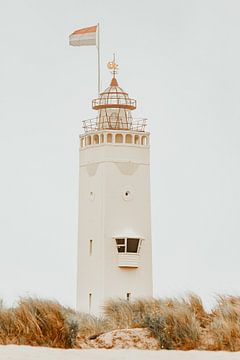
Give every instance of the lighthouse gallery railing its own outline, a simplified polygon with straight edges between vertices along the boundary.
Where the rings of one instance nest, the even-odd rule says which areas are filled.
[[[101,118],[97,117],[98,118],[88,119],[83,121],[83,128],[85,133],[94,132],[92,131],[109,130],[128,130],[140,132],[145,132],[145,129],[147,125],[147,119],[143,118],[134,119],[130,118],[126,118],[126,119],[121,118],[121,121],[111,121],[106,117]]]

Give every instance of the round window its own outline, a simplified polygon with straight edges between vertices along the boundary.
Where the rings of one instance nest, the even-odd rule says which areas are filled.
[[[130,189],[125,189],[127,190],[124,190],[123,195],[124,200],[128,201],[132,199],[132,191],[128,190]]]

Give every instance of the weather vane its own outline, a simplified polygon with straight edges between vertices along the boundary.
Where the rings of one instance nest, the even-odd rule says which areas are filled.
[[[115,76],[117,73],[118,69],[118,65],[115,61],[115,54],[113,54],[113,60],[107,63],[107,66],[109,70],[110,70],[114,77],[115,77]]]

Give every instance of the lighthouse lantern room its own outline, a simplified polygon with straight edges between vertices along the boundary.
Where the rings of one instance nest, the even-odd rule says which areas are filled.
[[[78,241],[77,306],[78,310],[96,314],[100,313],[105,300],[109,298],[123,298],[129,300],[139,297],[147,297],[152,296],[152,260],[151,237],[150,198],[149,145],[149,132],[146,132],[146,119],[133,119],[131,113],[136,107],[136,100],[129,98],[128,94],[118,85],[116,77],[117,64],[115,60],[107,64],[112,70],[113,76],[109,87],[101,93],[98,99],[93,100],[92,108],[98,111],[98,116],[94,119],[82,121],[84,132],[80,137],[80,175],[79,198],[79,234]]]

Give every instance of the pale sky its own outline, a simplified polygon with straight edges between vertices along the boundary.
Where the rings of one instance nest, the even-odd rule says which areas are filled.
[[[78,193],[78,136],[82,131],[80,121],[97,116],[91,108],[91,100],[97,96],[97,60],[95,47],[72,48],[68,44],[68,36],[73,30],[101,23],[102,90],[107,87],[111,77],[105,65],[116,51],[119,67],[118,82],[138,103],[138,109],[133,113],[133,117],[146,117],[151,131],[151,178],[154,287],[156,296],[180,296],[191,290],[202,296],[206,304],[210,304],[216,293],[240,294],[240,139],[240,20],[240,1],[234,0],[122,0],[118,2],[107,0],[0,0],[0,242],[0,296],[10,305],[20,296],[30,295],[56,299],[66,305],[75,306],[76,294],[76,268]]]

